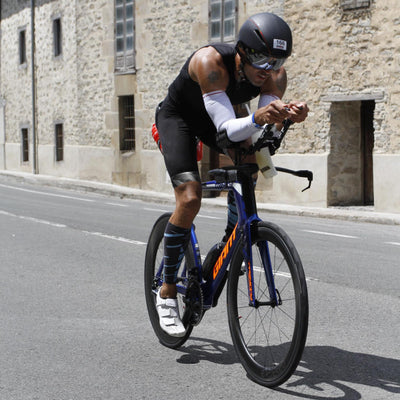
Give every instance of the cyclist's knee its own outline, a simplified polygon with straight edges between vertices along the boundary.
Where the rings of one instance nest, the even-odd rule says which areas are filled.
[[[191,181],[193,182],[187,182],[180,185],[175,188],[176,202],[177,208],[181,211],[186,213],[194,217],[198,212],[200,208],[201,204],[201,184],[198,182]]]

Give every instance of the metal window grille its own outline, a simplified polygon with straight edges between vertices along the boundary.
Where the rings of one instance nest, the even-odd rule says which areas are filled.
[[[340,2],[340,6],[341,6],[343,10],[353,10],[366,8],[370,7],[371,0],[341,0]]]
[[[64,159],[64,141],[63,124],[61,123],[56,123],[55,126],[55,158],[57,162],[65,160]]]
[[[55,18],[53,21],[53,41],[54,57],[59,57],[62,53],[62,35],[61,22],[61,18]]]
[[[135,150],[135,127],[134,104],[134,98],[133,94],[128,96],[123,96],[119,97],[119,119],[120,141],[120,151],[131,151]]]
[[[211,42],[232,42],[235,40],[237,24],[237,0],[210,0],[209,9],[209,34]]]
[[[115,0],[115,49],[116,53],[115,60],[115,70],[118,72],[123,72],[134,71],[135,65],[134,52],[135,54],[134,41],[135,37],[134,26],[134,0]]]
[[[21,29],[19,32],[19,64],[21,65],[26,63],[27,62],[26,53],[26,31],[25,29]]]
[[[22,161],[24,162],[28,162],[29,160],[29,141],[28,128],[22,128],[21,131],[22,152]]]

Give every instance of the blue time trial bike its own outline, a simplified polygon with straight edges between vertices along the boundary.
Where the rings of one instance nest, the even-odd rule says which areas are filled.
[[[252,175],[258,171],[258,164],[240,164],[244,157],[268,146],[273,155],[290,126],[290,121],[286,121],[278,135],[272,135],[271,126],[267,126],[258,141],[245,150],[236,147],[235,166],[208,171],[212,180],[202,183],[204,190],[233,191],[238,213],[238,223],[227,241],[218,243],[212,247],[203,262],[194,226],[192,226],[190,240],[178,273],[177,289],[180,312],[187,333],[182,337],[172,337],[161,329],[156,308],[156,294],[163,282],[163,243],[164,231],[171,214],[167,213],[160,216],[151,230],[146,251],[144,277],[146,304],[153,329],[161,344],[170,348],[177,348],[184,344],[189,337],[194,326],[199,324],[205,312],[216,306],[223,287],[227,283],[227,308],[230,333],[238,358],[252,380],[267,387],[275,387],[286,381],[297,368],[305,345],[308,326],[308,298],[305,274],[297,250],[288,235],[276,224],[261,220],[258,216]],[[310,170],[293,171],[277,167],[278,171],[291,173],[308,179],[310,187],[313,177]]]

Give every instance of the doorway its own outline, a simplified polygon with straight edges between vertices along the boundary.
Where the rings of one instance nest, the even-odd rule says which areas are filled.
[[[373,181],[373,162],[374,130],[373,126],[375,103],[373,99],[363,101],[339,101],[331,103],[330,149],[330,153],[328,157],[328,206],[361,206],[374,204]]]

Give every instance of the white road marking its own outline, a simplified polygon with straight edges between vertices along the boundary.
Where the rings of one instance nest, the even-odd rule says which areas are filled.
[[[222,220],[224,218],[218,217],[205,215],[199,214],[198,213],[197,217],[208,219]]]
[[[332,236],[346,238],[355,239],[359,239],[359,237],[355,236],[340,234],[333,233],[320,231],[310,230],[303,230],[301,231],[306,232],[321,235]]]
[[[1,214],[29,221],[43,224],[55,227],[62,228],[66,228],[67,226],[63,224],[55,223],[48,221],[32,217],[18,215],[1,210],[0,209],[0,214]]]
[[[56,223],[45,220],[40,219],[26,216],[18,215],[1,210],[0,209],[0,214],[33,222],[38,223],[44,224],[50,226],[60,228],[68,228],[68,226],[63,224]],[[104,238],[132,244],[139,245],[147,245],[146,242],[139,241],[117,236],[105,234],[100,232],[93,232],[84,230],[80,232],[90,235]]]
[[[94,200],[90,199],[83,198],[65,195],[51,193],[38,191],[29,189],[15,187],[2,184],[0,184],[1,187],[5,187],[5,188],[17,190],[25,192],[33,193],[48,196],[70,199],[87,202],[94,202]]]
[[[275,271],[275,275],[283,277],[290,279],[292,278],[291,274],[290,273],[282,272],[278,272],[280,271],[276,272]],[[263,273],[264,272],[262,268],[257,266],[254,266],[253,268],[255,271]],[[306,281],[319,281],[319,279],[307,276],[306,279]]]
[[[383,242],[386,244],[398,246],[400,246],[400,243],[398,242]]]
[[[129,205],[125,204],[122,204],[110,202],[106,202],[106,204],[114,206],[122,207],[126,207]]]
[[[118,241],[126,243],[129,243],[137,245],[148,245],[146,244],[148,243],[135,240],[125,238],[112,235],[110,235],[99,232],[81,231],[86,234],[100,237],[104,238]]]

